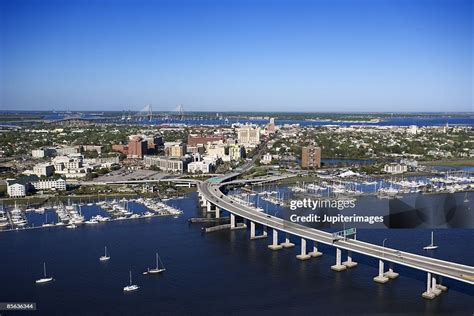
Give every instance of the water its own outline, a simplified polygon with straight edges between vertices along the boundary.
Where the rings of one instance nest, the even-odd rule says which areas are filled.
[[[379,122],[370,123],[366,122],[329,120],[316,120],[312,121],[304,120],[277,120],[276,124],[280,125],[287,124],[299,124],[303,126],[307,126],[336,125],[340,126],[361,125],[386,126],[406,126],[410,125],[425,126],[460,125],[467,125],[474,126],[474,116],[470,113],[466,113],[465,117],[457,116],[453,117],[448,115],[420,116],[414,116],[406,117],[402,115],[396,115],[385,118]],[[208,125],[228,125],[238,123],[268,124],[268,120],[258,119],[245,119],[231,118],[226,121],[223,119],[199,117],[199,114],[194,114],[200,118],[192,119],[186,117],[182,120],[174,118],[165,119],[161,118],[153,118],[151,121],[147,119],[139,120],[133,117],[132,121],[112,119],[107,117],[107,113],[104,115],[97,115],[93,113],[83,112],[81,118],[86,119],[93,120],[100,123],[137,124],[149,125],[150,124],[175,124]],[[38,115],[46,120],[61,120],[70,116],[70,113],[57,113],[45,111],[44,112],[30,111],[16,113],[20,116],[27,114],[31,114]],[[7,125],[21,125],[21,122],[12,122],[8,120],[0,120],[0,124]],[[13,113],[11,112],[4,112],[0,111],[0,113]],[[313,115],[318,117],[318,114]]]
[[[73,230],[63,229],[40,229],[0,233],[1,270],[0,301],[37,301],[38,311],[32,315],[116,315],[178,315],[201,314],[209,315],[248,314],[276,315],[300,313],[304,314],[343,315],[358,313],[436,313],[472,315],[474,310],[473,287],[446,278],[443,282],[450,290],[432,301],[424,300],[421,295],[425,288],[426,274],[414,270],[396,266],[394,270],[401,273],[401,277],[384,285],[373,283],[372,278],[378,273],[375,260],[354,254],[354,258],[360,266],[340,273],[332,272],[329,267],[334,263],[334,248],[319,246],[324,256],[304,262],[294,259],[299,247],[277,251],[266,249],[271,240],[249,241],[248,231],[225,231],[203,235],[199,224],[188,225],[187,218],[199,216],[195,193],[171,203],[185,211],[184,215],[179,218],[166,217],[121,221],[82,227]],[[440,247],[432,254],[438,258],[474,265],[474,231],[459,229],[435,230],[436,242]],[[386,245],[425,254],[421,249],[425,245],[429,230],[382,230],[368,229],[359,231],[358,239],[379,243],[387,237]],[[154,267],[156,250],[168,270],[161,276],[145,276],[141,274],[148,267]],[[47,262],[48,273],[56,279],[54,283],[38,286],[33,282],[41,276],[43,260]],[[141,287],[137,292],[124,294],[121,288],[128,285],[128,269],[132,270],[134,282]],[[111,257],[110,262],[100,262],[99,257],[102,253],[105,244]]]

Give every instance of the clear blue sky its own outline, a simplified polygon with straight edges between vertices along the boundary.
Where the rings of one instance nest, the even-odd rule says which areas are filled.
[[[170,111],[182,102],[185,110],[228,111],[232,110],[293,111],[473,111],[473,1],[453,0],[438,1],[434,0],[270,1],[147,1],[1,0],[0,42],[1,110],[60,110],[138,110],[150,102],[155,110]]]

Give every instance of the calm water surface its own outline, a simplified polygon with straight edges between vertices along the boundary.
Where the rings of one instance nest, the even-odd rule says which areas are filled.
[[[354,254],[354,259],[360,263],[358,267],[337,273],[330,270],[335,254],[333,248],[321,246],[322,257],[302,262],[295,259],[299,247],[274,252],[267,249],[270,240],[249,241],[248,231],[225,231],[203,235],[200,224],[188,225],[187,219],[199,215],[201,211],[197,208],[196,193],[172,203],[186,212],[179,218],[166,217],[112,222],[70,230],[61,228],[6,232],[0,234],[0,281],[0,301],[22,301],[37,302],[38,311],[32,315],[222,315],[243,314],[276,315],[301,313],[305,315],[338,315],[375,313],[452,314],[472,315],[474,311],[474,287],[446,279],[442,282],[449,287],[449,291],[432,301],[422,300],[421,295],[425,288],[425,273],[397,266],[395,270],[401,274],[399,278],[384,285],[374,283],[372,279],[377,273],[376,260]],[[439,249],[429,255],[474,266],[474,229],[440,229],[435,231]],[[366,229],[358,231],[358,239],[378,243],[387,238],[386,247],[396,247],[422,254],[430,231],[421,229]],[[141,274],[148,266],[153,267],[155,251],[159,252],[167,271],[162,275],[150,277]],[[37,287],[35,280],[41,276],[43,260],[47,262],[48,271],[56,280],[52,283]],[[128,282],[128,272],[131,268],[136,285],[141,287],[137,292],[124,294],[122,289]],[[112,260],[105,263],[99,262],[105,244],[108,248]]]

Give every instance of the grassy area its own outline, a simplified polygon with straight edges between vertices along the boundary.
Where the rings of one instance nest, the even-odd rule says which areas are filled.
[[[432,166],[440,166],[457,167],[470,166],[468,167],[474,166],[474,159],[454,159],[456,160],[442,159],[444,160],[439,160],[422,162],[422,164]]]

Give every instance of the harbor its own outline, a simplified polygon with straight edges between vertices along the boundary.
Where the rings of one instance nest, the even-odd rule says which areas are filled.
[[[69,229],[73,229],[83,225],[92,225],[114,221],[118,221],[140,219],[162,216],[178,217],[184,212],[180,209],[172,206],[173,200],[167,200],[166,203],[157,199],[145,198],[129,199],[123,198],[121,199],[115,199],[103,200],[96,202],[72,202],[69,200],[66,204],[61,201],[36,208],[32,208],[27,205],[20,205],[15,203],[13,207],[6,207],[0,204],[0,232],[16,230],[35,229],[57,227],[64,227]]]
[[[295,249],[299,247],[299,239],[290,238],[297,246],[278,253],[268,250],[268,239],[250,240],[244,230],[224,230],[202,235],[201,225],[188,225],[188,219],[205,216],[196,203],[196,194],[192,193],[185,198],[170,202],[185,212],[175,220],[172,216],[158,216],[145,220],[124,220],[112,221],[105,225],[82,225],[85,229],[50,229],[47,234],[35,229],[24,233],[1,234],[0,247],[4,254],[0,276],[11,287],[0,292],[1,296],[13,301],[20,301],[25,294],[40,305],[44,314],[65,311],[78,300],[90,302],[77,305],[77,313],[88,314],[92,303],[96,314],[146,314],[150,309],[159,310],[161,314],[188,315],[194,310],[201,309],[211,293],[226,291],[235,298],[242,290],[249,295],[248,304],[270,306],[271,312],[296,308],[297,304],[288,306],[283,300],[289,286],[295,294],[323,307],[323,313],[343,314],[345,310],[335,303],[343,294],[346,302],[354,312],[363,313],[368,306],[362,300],[367,296],[377,297],[377,312],[390,308],[395,313],[404,313],[405,307],[393,303],[404,299],[412,310],[421,314],[439,305],[438,301],[425,301],[420,299],[420,292],[425,286],[425,275],[399,266],[394,266],[401,276],[393,284],[379,285],[366,275],[376,275],[378,262],[354,254],[354,260],[360,263],[356,269],[344,271],[344,277],[339,277],[329,268],[334,262],[334,254],[323,244],[317,249],[325,254],[317,260],[300,261],[295,259]],[[386,246],[401,248],[420,254],[427,254],[423,248],[429,244],[432,230],[418,229],[360,229],[357,234],[361,240],[380,243],[386,237]],[[473,242],[472,229],[434,229],[435,241],[438,248],[429,255],[440,259],[474,264],[464,245]],[[450,288],[438,312],[461,312],[472,305],[472,289],[464,287],[458,282],[446,279],[443,283]],[[236,309],[241,305],[237,300],[214,303],[208,310],[213,315],[226,313],[229,308]],[[156,250],[166,265],[166,272],[155,276],[141,274],[156,266]],[[43,276],[43,262],[46,262],[46,276],[55,279],[48,284],[36,284],[35,280]],[[132,271],[132,284],[140,286],[139,290],[124,294],[123,287],[130,284],[128,274]],[[315,296],[314,284],[323,283],[327,297]],[[104,262],[98,259],[104,254],[104,244],[111,259]],[[90,206],[84,205],[81,212],[89,219]],[[275,213],[280,207],[269,204],[268,212]],[[238,273],[239,283],[229,276],[229,272]],[[75,288],[74,294],[69,294],[72,284]],[[367,197],[383,203],[388,201]],[[177,297],[188,302],[183,305]],[[202,283],[209,284],[203,289]],[[427,194],[428,199],[435,197]],[[329,305],[325,305],[329,297]]]

